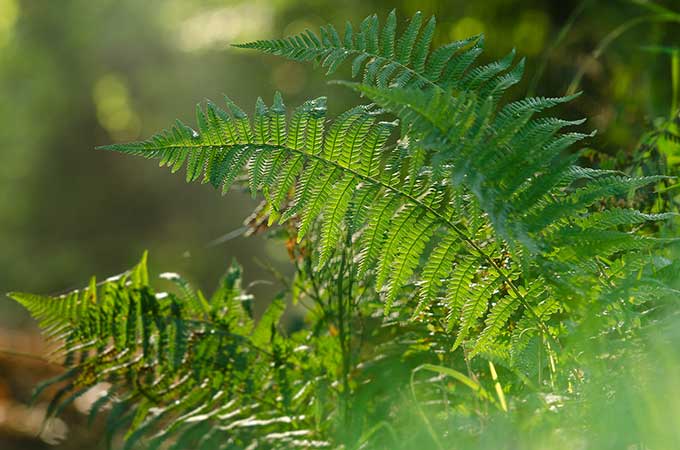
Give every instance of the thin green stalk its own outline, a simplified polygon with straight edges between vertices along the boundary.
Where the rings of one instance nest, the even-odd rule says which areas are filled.
[[[581,66],[572,80],[565,94],[570,96],[576,92],[585,73],[592,61],[599,59],[612,43],[628,31],[639,25],[650,23],[680,23],[680,14],[668,12],[667,13],[655,14],[634,18],[622,24],[613,30],[604,37],[590,55],[590,60]]]
[[[540,63],[529,85],[526,95],[530,97],[535,95],[538,84],[547,66],[549,58],[554,51],[560,46],[571,30],[575,22],[592,0],[583,0],[572,12],[565,23],[560,29],[555,39],[542,55]]]
[[[445,450],[439,438],[437,433],[434,429],[430,421],[425,413],[422,408],[421,404],[418,399],[415,389],[415,373],[421,368],[419,367],[411,371],[410,384],[410,388],[413,402],[418,413],[426,427],[429,434],[436,446],[438,450]]]
[[[341,260],[337,283],[338,326],[341,351],[342,361],[342,378],[343,392],[342,409],[343,424],[345,429],[349,426],[350,420],[349,398],[350,394],[349,379],[350,363],[349,359],[348,330],[346,327],[346,321],[349,322],[350,314],[349,308],[346,308],[344,296],[345,273],[347,262],[347,251],[351,245],[351,236],[348,230],[348,238],[349,242],[345,242],[344,246],[341,252]]]
[[[678,104],[680,92],[680,51],[675,50],[671,58],[671,69],[672,91],[672,104],[670,114],[670,119],[673,120],[678,110]]]

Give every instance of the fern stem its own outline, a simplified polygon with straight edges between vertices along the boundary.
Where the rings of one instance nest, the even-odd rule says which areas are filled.
[[[340,345],[342,358],[342,385],[343,383],[342,402],[343,432],[349,430],[350,417],[349,398],[350,398],[349,375],[350,367],[348,338],[345,320],[349,321],[351,314],[349,308],[345,309],[344,290],[345,273],[347,262],[347,250],[351,246],[347,244],[343,246],[341,254],[341,260],[337,283],[338,324]],[[351,245],[351,235],[348,228],[347,239]],[[352,301],[348,297],[348,304]]]

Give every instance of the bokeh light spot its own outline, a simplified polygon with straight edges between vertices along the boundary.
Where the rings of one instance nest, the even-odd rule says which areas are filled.
[[[19,15],[19,6],[16,0],[0,0],[0,48],[5,46],[9,42],[15,25]]]
[[[539,53],[544,47],[546,38],[548,33],[549,19],[545,13],[540,11],[530,10],[522,13],[521,17],[513,31],[513,42],[520,53],[531,56]]]
[[[454,40],[462,40],[481,33],[484,33],[485,29],[483,22],[473,17],[464,17],[455,23],[454,23],[450,31],[450,37]]]
[[[114,74],[107,74],[99,79],[94,85],[93,90],[93,98],[96,109],[98,121],[115,139],[133,139],[138,137],[141,126],[139,117],[132,107],[128,88],[124,80],[120,77]]]
[[[216,48],[221,48],[238,40],[255,40],[263,37],[267,30],[271,28],[273,19],[271,9],[261,2],[245,2],[234,5],[207,10],[193,15],[183,21],[178,36],[180,49],[187,51],[195,51]]]

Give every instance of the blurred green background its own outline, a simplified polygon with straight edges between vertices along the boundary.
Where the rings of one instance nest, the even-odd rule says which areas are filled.
[[[103,277],[121,272],[135,262],[145,248],[150,251],[152,268],[158,271],[178,271],[208,292],[234,257],[244,266],[246,280],[264,303],[272,292],[262,260],[286,271],[288,258],[280,243],[260,237],[230,237],[257,203],[244,193],[233,192],[224,198],[207,186],[185,184],[182,178],[156,168],[155,163],[93,150],[97,145],[143,138],[171,124],[175,117],[193,125],[193,106],[207,97],[219,101],[223,93],[250,110],[258,94],[269,101],[277,89],[291,107],[310,97],[327,95],[332,116],[358,99],[340,87],[327,85],[322,74],[306,66],[229,47],[232,43],[291,34],[330,22],[340,27],[346,18],[355,22],[376,11],[383,17],[395,7],[403,20],[418,10],[438,16],[437,44],[483,32],[488,46],[483,61],[496,59],[514,48],[527,59],[527,78],[515,91],[550,96],[563,95],[581,71],[579,87],[586,94],[566,108],[564,116],[592,118],[585,126],[601,130],[591,144],[605,153],[631,152],[654,118],[668,115],[672,104],[671,58],[648,50],[650,46],[678,46],[680,26],[667,10],[680,11],[680,1],[613,0],[609,1],[541,0],[414,0],[392,1],[368,0],[143,0],[0,0],[0,292],[15,290],[54,293],[83,285],[91,273]],[[29,317],[5,297],[0,298],[0,349],[40,352]],[[25,358],[0,358],[0,411],[24,403],[31,383],[16,381]],[[6,415],[0,414],[0,449],[33,448],[45,446],[27,432],[12,430]],[[68,441],[59,448],[81,448],[89,438],[83,433],[80,442]],[[599,44],[615,37],[598,59],[592,57]]]

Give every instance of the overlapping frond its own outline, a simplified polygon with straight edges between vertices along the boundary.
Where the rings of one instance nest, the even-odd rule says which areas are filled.
[[[382,107],[391,111],[410,127],[411,139],[418,139],[424,144],[436,142],[441,149],[432,156],[432,163],[447,170],[434,170],[455,184],[462,184],[474,194],[499,235],[514,245],[520,245],[535,253],[552,252],[561,247],[566,247],[580,239],[592,245],[598,238],[591,234],[593,228],[609,228],[619,225],[630,225],[644,221],[667,219],[668,215],[646,215],[635,212],[611,212],[593,211],[592,206],[613,196],[626,195],[661,178],[656,176],[636,178],[605,171],[583,171],[572,164],[572,159],[563,155],[565,149],[587,136],[579,133],[560,131],[565,127],[581,123],[550,118],[533,118],[535,112],[563,100],[533,99],[510,103],[499,110],[494,99],[481,97],[474,91],[454,96],[434,90],[386,89],[363,85],[351,85]],[[565,227],[571,230],[569,243],[556,237],[566,235]],[[578,214],[580,227],[570,224]],[[629,242],[641,240],[629,234]]]

